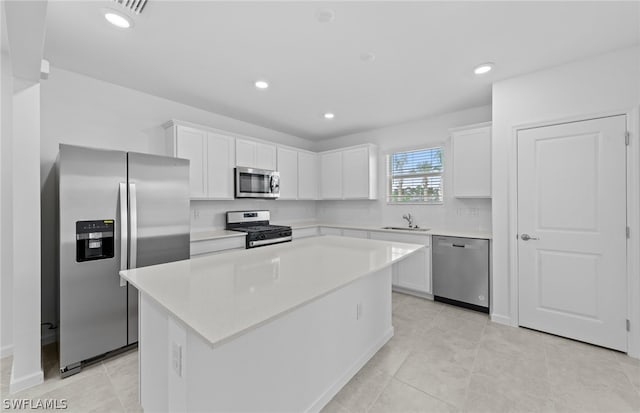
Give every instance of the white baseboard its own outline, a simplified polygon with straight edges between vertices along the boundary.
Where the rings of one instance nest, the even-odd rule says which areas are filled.
[[[11,344],[10,344],[0,347],[0,358],[3,358],[8,357],[13,355],[13,345]]]
[[[409,289],[404,288],[399,286],[392,286],[392,291],[397,292],[422,298],[428,299],[433,301],[434,300],[434,296],[432,294],[419,292]]]
[[[511,318],[503,315],[495,314],[496,313],[490,315],[491,321],[492,321],[496,323],[515,327]]]
[[[392,337],[394,333],[393,327],[392,327],[357,360],[347,369],[345,373],[318,398],[306,412],[320,412],[322,409],[358,372]]]
[[[36,371],[30,374],[17,378],[14,377],[14,373],[13,368],[11,372],[10,387],[10,394],[12,394],[20,391],[37,385],[43,383],[44,379],[43,371],[41,368]]]

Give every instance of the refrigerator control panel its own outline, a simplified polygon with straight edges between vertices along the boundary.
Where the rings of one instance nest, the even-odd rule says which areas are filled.
[[[82,221],[76,221],[76,261],[78,262],[114,258],[114,219],[102,219],[104,220]]]

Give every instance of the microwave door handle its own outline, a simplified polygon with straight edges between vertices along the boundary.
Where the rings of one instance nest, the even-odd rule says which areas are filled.
[[[119,201],[120,223],[120,270],[128,270],[128,225],[127,202],[127,183],[119,183]],[[127,282],[120,276],[120,287],[126,286]]]

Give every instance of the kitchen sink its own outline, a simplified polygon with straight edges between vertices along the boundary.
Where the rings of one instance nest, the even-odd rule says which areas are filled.
[[[425,232],[430,230],[430,228],[417,228],[399,227],[395,227],[390,226],[386,227],[382,227],[382,229],[396,230],[411,231],[420,231]]]

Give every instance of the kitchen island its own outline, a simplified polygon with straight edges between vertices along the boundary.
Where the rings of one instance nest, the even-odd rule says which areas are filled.
[[[121,272],[121,276],[138,288],[140,296],[140,397],[144,411],[319,411],[393,335],[391,320],[391,266],[424,246],[419,245],[329,236],[323,236],[261,248],[235,251]]]

